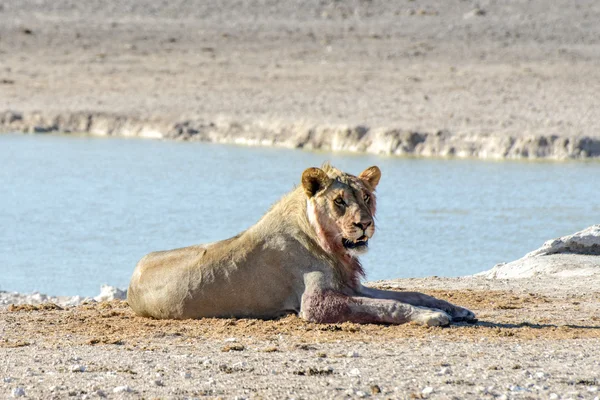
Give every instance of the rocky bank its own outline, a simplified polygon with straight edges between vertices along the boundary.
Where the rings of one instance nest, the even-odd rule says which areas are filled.
[[[78,2],[70,0],[23,0],[3,3],[0,9],[0,131],[47,132],[70,132],[97,135],[118,135],[398,155],[535,159],[583,159],[600,157],[600,127],[598,95],[600,91],[600,3],[593,1],[520,1],[486,2],[421,0],[417,2],[340,1],[308,1],[300,3],[273,3],[251,0],[195,3],[178,0],[166,3],[144,0]]]

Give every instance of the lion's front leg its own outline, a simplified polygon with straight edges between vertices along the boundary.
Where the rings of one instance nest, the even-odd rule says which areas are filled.
[[[445,312],[411,305],[388,299],[378,299],[356,296],[350,296],[331,290],[318,290],[306,292],[302,297],[300,317],[313,322],[326,323],[352,322],[359,323],[381,323],[400,324],[408,322],[415,322],[430,326],[447,326],[450,322],[450,318]]]
[[[453,321],[475,321],[476,317],[474,313],[467,309],[422,293],[414,292],[403,292],[384,290],[361,286],[359,293],[370,298],[377,299],[397,300],[397,301],[415,306],[442,310],[451,316]]]

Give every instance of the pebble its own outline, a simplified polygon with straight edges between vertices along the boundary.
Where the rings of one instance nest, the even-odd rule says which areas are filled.
[[[559,398],[559,397],[556,393],[552,393],[549,395],[549,399],[551,400],[555,400]]]
[[[158,380],[154,380],[153,383],[156,386],[164,386],[164,384],[162,380],[156,379]]]
[[[424,395],[428,395],[432,393],[433,393],[434,390],[433,387],[426,387],[422,390],[422,394]]]
[[[129,386],[125,385],[126,386],[120,386],[116,387],[113,389],[113,393],[119,393],[132,392],[132,390]]]
[[[81,365],[73,365],[71,368],[71,372],[85,372],[86,368],[85,366]]]
[[[35,303],[41,303],[45,302],[48,298],[48,296],[44,294],[42,294],[38,292],[34,292],[30,297],[31,301]]]
[[[186,372],[182,372],[181,375],[184,379],[191,379],[192,375],[190,371],[184,371]]]
[[[16,387],[12,392],[12,396],[15,397],[22,397],[26,395],[24,389],[20,387]]]
[[[363,398],[367,397],[367,393],[363,391],[356,391],[355,393],[357,397],[362,398]]]
[[[237,342],[237,338],[233,337],[231,337],[226,339],[223,341],[229,343]]]
[[[541,379],[545,377],[545,373],[543,372],[538,372],[535,374],[536,378]]]
[[[352,368],[348,373],[349,376],[360,376],[361,374],[360,370],[357,368]]]
[[[12,382],[12,378],[10,377],[5,377],[4,379],[3,377],[3,382],[5,383],[9,383]]]
[[[356,351],[351,351],[347,353],[347,357],[351,358],[355,358],[359,357],[359,353]]]

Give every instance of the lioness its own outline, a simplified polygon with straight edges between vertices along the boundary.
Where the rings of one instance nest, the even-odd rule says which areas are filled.
[[[302,174],[301,185],[281,199],[253,226],[235,237],[219,242],[148,254],[138,262],[130,283],[127,301],[137,315],[179,319],[209,317],[231,317],[274,318],[293,312],[310,321],[328,323],[348,321],[362,323],[386,323],[399,324],[411,321],[432,326],[448,325],[452,321],[474,319],[474,314],[468,310],[420,293],[387,291],[363,286],[359,279],[365,275],[357,256],[367,251],[369,240],[375,232],[374,216],[376,208],[375,189],[382,174],[377,166],[369,167],[357,177],[326,164],[319,168],[308,168]]]

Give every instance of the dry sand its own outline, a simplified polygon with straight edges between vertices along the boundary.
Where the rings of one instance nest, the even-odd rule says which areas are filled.
[[[600,156],[600,23],[600,3],[594,0],[525,1],[519,0],[493,1],[317,1],[295,2],[235,1],[204,2],[139,0],[84,1],[66,0],[18,0],[0,4],[0,131],[78,131],[101,135],[127,135],[370,152],[374,153],[497,158],[583,158]]]
[[[554,279],[504,281],[479,278],[435,278],[402,280],[378,283],[379,288],[429,288],[422,291],[473,309],[480,319],[476,324],[459,324],[446,328],[428,328],[412,324],[399,326],[344,324],[311,324],[293,316],[274,321],[219,319],[175,321],[154,320],[135,316],[124,301],[116,301],[61,308],[50,304],[12,306],[0,312],[0,374],[4,381],[0,386],[0,397],[7,397],[21,388],[31,398],[97,398],[192,398],[196,397],[249,398],[334,398],[349,397],[408,398],[596,398],[600,384],[600,279],[592,277],[587,284],[568,279],[558,288]]]

